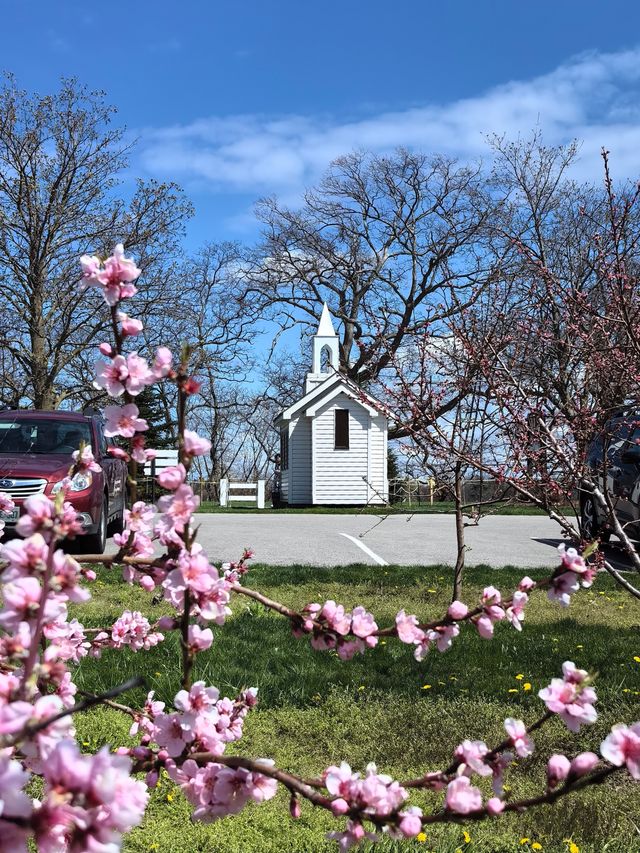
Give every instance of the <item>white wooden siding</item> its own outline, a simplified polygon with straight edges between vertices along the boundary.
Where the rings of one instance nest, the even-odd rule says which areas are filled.
[[[378,504],[383,503],[388,499],[387,468],[387,456],[386,439],[387,433],[385,416],[377,416],[370,419],[370,440],[369,475],[371,484],[370,503]]]
[[[311,423],[309,418],[303,415],[291,421],[289,444],[289,482],[288,503],[293,504],[310,504],[312,500],[311,454]]]
[[[317,504],[363,504],[367,502],[367,485],[365,480],[368,470],[368,431],[370,423],[370,415],[357,402],[342,394],[332,400],[318,412],[314,419],[314,451],[313,455],[314,491],[313,502]],[[336,409],[349,409],[349,450],[335,450],[334,445],[334,413]]]

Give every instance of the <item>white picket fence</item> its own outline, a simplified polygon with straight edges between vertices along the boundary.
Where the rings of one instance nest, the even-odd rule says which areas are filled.
[[[240,502],[255,501],[256,505],[258,509],[264,509],[265,505],[265,480],[258,480],[252,483],[245,483],[231,482],[227,479],[220,479],[220,506],[226,507],[233,502]],[[250,494],[237,494],[237,490],[242,490]]]

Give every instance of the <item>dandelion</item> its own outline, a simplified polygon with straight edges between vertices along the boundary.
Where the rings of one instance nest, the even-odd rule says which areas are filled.
[[[580,853],[580,849],[577,844],[574,843],[572,839],[567,838],[563,841],[568,845],[568,853]]]
[[[640,656],[635,655],[633,659],[635,662],[640,663]]]
[[[518,680],[523,680],[525,676],[523,676],[525,675],[520,673],[515,676],[515,678]]]
[[[431,689],[432,685],[430,684],[424,684],[421,689],[424,690],[426,690]]]
[[[420,832],[416,837],[416,841],[420,843],[426,843],[427,837],[425,833],[424,832]]]
[[[172,802],[174,798],[173,794],[169,793],[168,793],[166,797],[166,798],[168,802]]]
[[[508,693],[516,693],[519,691],[515,688],[512,688],[508,690]]]
[[[529,844],[530,842],[530,838],[526,837],[522,837],[520,840],[520,844],[522,845]]]
[[[543,849],[541,844],[538,842],[534,842],[530,845],[532,850],[540,851]]]
[[[529,691],[533,688],[532,687],[531,683],[527,682],[526,681],[523,685],[523,690],[525,691]]]
[[[467,830],[463,830],[463,837],[465,844],[469,844],[471,841],[471,837]]]

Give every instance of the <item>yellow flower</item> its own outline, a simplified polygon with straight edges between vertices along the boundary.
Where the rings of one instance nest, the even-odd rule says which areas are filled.
[[[523,680],[525,676],[522,674],[520,673],[515,676],[515,678],[518,680]]]
[[[530,841],[531,840],[527,837],[522,837],[520,840],[520,844],[523,845],[528,844]]]
[[[519,691],[515,688],[512,688],[508,690],[508,693],[516,693]]]
[[[532,687],[531,683],[527,682],[526,681],[523,685],[523,690],[525,691],[529,691],[533,688]]]
[[[543,849],[541,844],[538,842],[534,842],[530,845],[532,850],[540,851]]]
[[[430,684],[425,684],[422,686],[422,690],[426,690],[431,689],[432,685]]]
[[[582,644],[578,644],[577,646],[576,644],[576,649],[583,649],[583,645]]]
[[[570,838],[564,838],[564,842],[568,844],[568,853],[580,853],[580,849],[577,844],[575,844]]]
[[[359,686],[358,690],[360,691],[364,691],[366,689],[364,685],[360,685],[362,686]]]
[[[427,839],[426,833],[422,832],[421,832],[416,836],[416,840],[420,843],[425,843]]]
[[[633,659],[635,662],[640,663],[640,656],[635,655]]]
[[[169,793],[168,793],[166,797],[166,798],[168,802],[172,802],[174,797],[173,794]]]
[[[437,590],[435,589],[428,589],[427,591],[430,593],[436,593]]]
[[[465,844],[469,844],[471,841],[471,837],[469,833],[465,830],[463,830],[463,837]]]
[[[159,847],[158,843],[152,843],[149,848],[150,851],[159,849]]]

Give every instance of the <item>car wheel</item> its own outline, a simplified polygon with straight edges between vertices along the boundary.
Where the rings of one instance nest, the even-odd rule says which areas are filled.
[[[83,540],[84,549],[85,553],[96,554],[103,554],[106,547],[107,535],[107,527],[108,505],[106,495],[104,499],[96,533],[85,536]]]
[[[587,540],[593,540],[597,538],[604,542],[608,542],[610,538],[610,532],[603,528],[598,521],[596,507],[592,497],[588,496],[583,502],[581,514],[581,529],[583,538]]]

